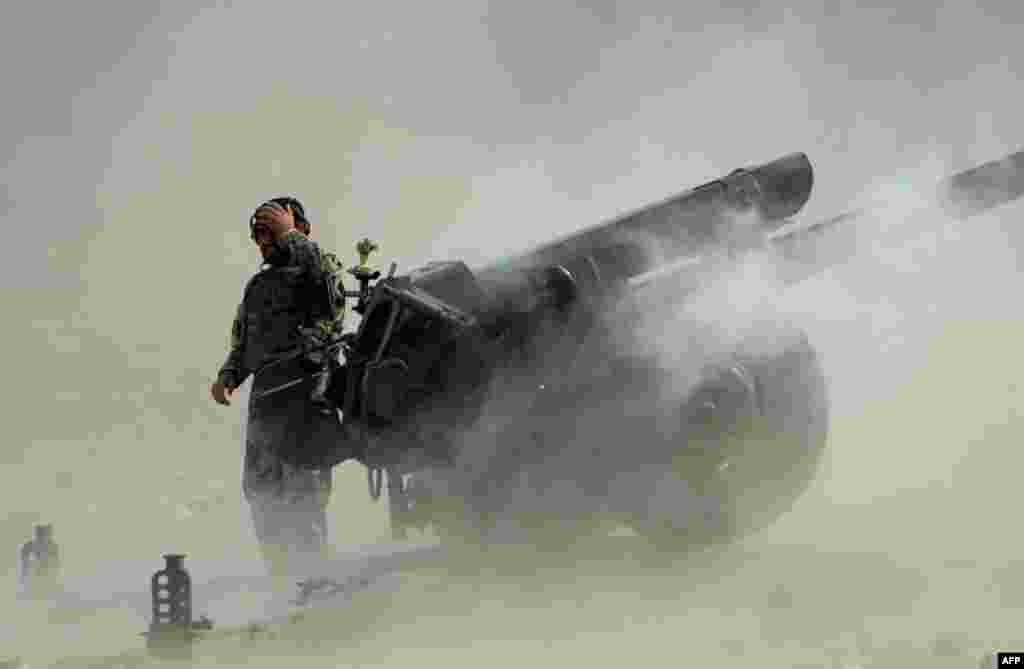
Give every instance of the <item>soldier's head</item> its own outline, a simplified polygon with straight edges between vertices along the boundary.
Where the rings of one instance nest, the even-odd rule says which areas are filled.
[[[286,208],[290,209],[294,218],[295,228],[308,237],[311,231],[311,226],[306,214],[304,207],[298,199],[290,196],[282,196],[271,199],[270,202],[274,202]]]
[[[250,236],[259,248],[264,260],[269,260],[274,253],[278,241],[282,239],[291,230],[296,229],[308,236],[310,227],[304,208],[297,199],[288,197],[279,197],[265,202],[258,207],[250,219]]]

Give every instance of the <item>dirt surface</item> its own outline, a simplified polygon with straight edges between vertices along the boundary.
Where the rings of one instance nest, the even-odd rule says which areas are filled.
[[[965,328],[934,343],[934,357],[895,398],[880,401],[856,418],[836,421],[832,453],[817,484],[790,515],[771,528],[726,551],[666,563],[633,537],[610,537],[560,555],[539,555],[524,549],[499,549],[488,555],[438,561],[437,551],[425,546],[404,572],[394,573],[388,555],[401,555],[408,547],[378,546],[376,555],[337,563],[333,577],[341,583],[356,576],[348,591],[288,621],[237,629],[237,608],[195,650],[197,666],[276,666],[286,657],[297,666],[400,666],[414,661],[429,666],[473,666],[485,658],[490,665],[586,663],[593,666],[619,666],[641,656],[717,666],[740,666],[751,661],[770,667],[975,667],[992,650],[1024,647],[1019,618],[1024,602],[1024,566],[1014,534],[1015,436],[1020,428],[1011,391],[981,403],[952,392],[948,400],[921,401],[921,392],[956,374],[962,387],[1010,387],[1019,368],[960,370],[948,347],[960,345],[960,336],[982,334]],[[955,411],[987,436],[956,462],[922,469],[944,470],[942,477],[905,477],[906,487],[860,491],[861,499],[829,499],[830,480],[839,494],[845,477],[836,469],[859,461],[856,451],[877,449],[879,425],[907,439],[885,442],[893,462],[910,456],[909,449],[930,449],[937,455],[951,451],[975,429],[953,429],[929,417]],[[140,630],[110,622],[106,640],[137,648],[123,655],[61,660],[60,667],[150,666],[140,641],[129,641]],[[1024,332],[1020,325],[990,323],[985,326],[994,347]],[[253,577],[247,581],[254,620],[285,613],[263,607]],[[246,599],[225,583],[214,589],[237,606]],[[887,477],[884,467],[865,472],[866,482]],[[84,621],[99,630],[101,615]]]

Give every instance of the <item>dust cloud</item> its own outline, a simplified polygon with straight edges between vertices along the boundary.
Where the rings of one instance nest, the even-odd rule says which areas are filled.
[[[370,665],[556,662],[620,665],[642,654],[700,666],[754,660],[765,666],[972,666],[987,650],[1024,645],[1016,619],[1023,605],[1022,541],[1014,537],[1020,436],[1019,387],[1019,204],[958,223],[921,207],[919,196],[934,180],[1021,148],[1018,33],[1024,9],[1011,3],[906,3],[895,9],[868,2],[727,3],[702,9],[671,3],[546,3],[543,9],[466,0],[437,6],[413,3],[265,5],[177,3],[150,17],[114,12],[54,25],[41,5],[17,9],[2,73],[20,92],[4,128],[5,225],[21,238],[4,265],[6,438],[0,452],[6,512],[0,526],[13,591],[16,550],[36,522],[53,522],[68,580],[98,594],[143,589],[162,552],[185,552],[196,581],[251,569],[257,558],[240,492],[241,408],[213,406],[206,389],[225,351],[231,314],[257,258],[244,224],[254,203],[287,192],[307,204],[316,240],[347,258],[367,234],[402,268],[445,256],[480,264],[746,166],[803,150],[815,165],[816,187],[800,220],[823,219],[862,204],[875,204],[843,262],[784,293],[781,303],[821,351],[834,404],[830,455],[815,486],[791,514],[715,562],[648,567],[625,551],[587,567],[571,565],[525,576],[423,572],[394,593],[377,594],[288,638],[212,643],[199,663],[217,667],[246,654],[333,664],[342,656]],[[43,667],[61,658],[139,648],[136,618],[112,608],[58,624],[41,609],[14,608],[12,592],[2,618],[19,622],[1,650]],[[388,539],[385,507],[368,502],[363,471],[349,464],[338,468],[331,511],[335,549],[350,556]],[[723,291],[730,305],[761,298],[764,275],[752,265]],[[43,62],[44,52],[68,66],[59,71]]]

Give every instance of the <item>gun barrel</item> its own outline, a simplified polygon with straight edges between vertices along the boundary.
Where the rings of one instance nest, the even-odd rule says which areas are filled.
[[[953,175],[940,182],[938,197],[939,203],[948,214],[958,219],[964,219],[1016,199],[1024,195],[1024,151],[1017,151],[998,160],[988,162],[971,169]]]
[[[592,259],[605,279],[622,280],[698,253],[722,242],[723,228],[738,215],[754,215],[748,221],[763,231],[776,229],[803,207],[809,199],[813,184],[813,169],[805,153],[794,153],[760,165],[738,169],[720,178],[537,248],[520,257],[480,270],[483,275],[555,265],[570,266],[586,255]]]
[[[1018,200],[1024,195],[1024,149],[944,178],[929,193],[929,199],[923,203],[935,212],[956,221],[965,221],[1005,204]],[[830,267],[848,261],[857,251],[859,238],[866,234],[856,226],[860,220],[878,215],[878,211],[870,207],[850,211],[823,221],[797,226],[790,230],[781,230],[772,240],[773,247],[784,262],[780,267],[780,273],[788,283],[795,283],[809,278]]]

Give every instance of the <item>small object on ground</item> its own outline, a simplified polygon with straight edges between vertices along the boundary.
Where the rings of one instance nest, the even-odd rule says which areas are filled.
[[[184,554],[168,554],[163,556],[165,560],[165,567],[154,574],[151,579],[152,609],[153,616],[150,628],[144,635],[147,639],[147,647],[152,655],[166,659],[192,659],[192,641],[197,638],[199,631],[212,629],[214,623],[204,615],[197,621],[192,620],[191,578],[183,564]]]
[[[45,596],[53,593],[59,585],[60,575],[60,563],[59,548],[53,537],[53,526],[49,524],[35,525],[33,538],[23,544],[20,550],[20,582],[25,593],[31,596]]]

